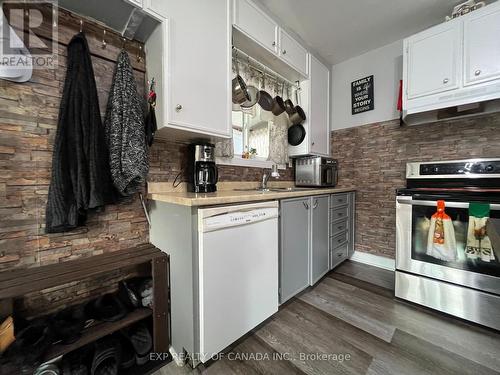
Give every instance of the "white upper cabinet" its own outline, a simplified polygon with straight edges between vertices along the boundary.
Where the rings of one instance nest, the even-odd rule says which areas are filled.
[[[406,45],[408,69],[408,99],[431,94],[438,93],[458,88],[459,86],[459,68],[461,52],[461,28],[459,24],[453,23],[446,23],[411,37],[406,40]]]
[[[233,22],[236,27],[249,36],[262,46],[273,53],[277,53],[278,44],[278,40],[277,36],[278,32],[278,25],[255,5],[251,2],[246,0],[234,0],[234,16]]]
[[[309,120],[311,149],[309,153],[323,155],[329,155],[330,131],[329,121],[330,85],[330,70],[317,59],[311,55],[310,62],[310,81]]]
[[[403,99],[403,114],[407,123],[414,124],[446,119],[448,115],[461,116],[460,109],[467,109],[466,105],[485,102],[483,109],[477,113],[497,112],[500,107],[492,101],[500,98],[500,0],[472,12],[431,28],[405,39],[404,44],[403,75],[404,94]],[[442,108],[461,107],[453,111],[438,113]]]
[[[148,13],[153,15],[157,17],[162,17],[166,18],[168,14],[167,6],[169,5],[170,1],[162,0],[125,0],[127,1],[137,3],[142,2],[143,6],[143,9]]]
[[[283,60],[305,76],[309,75],[308,74],[308,54],[307,50],[281,28],[279,31],[279,54]]]
[[[148,79],[155,78],[158,96],[156,110],[158,127],[183,131],[185,136],[192,137],[200,135],[208,137],[229,137],[231,133],[231,8],[231,0],[189,0],[144,0],[146,11],[159,15],[165,14],[166,16],[146,43]],[[159,132],[160,138],[165,132]]]
[[[170,126],[216,136],[230,136],[231,132],[230,120],[231,110],[231,41],[230,0],[192,0],[186,1],[176,0],[168,2],[168,11],[170,23],[169,38],[170,43],[169,60],[170,98],[168,108]]]
[[[477,14],[473,13],[464,22],[464,84],[469,85],[496,79],[500,79],[500,9],[497,7]]]
[[[260,46],[264,47],[267,52],[271,54],[271,59],[283,62],[302,77],[308,77],[308,52],[304,47],[287,33],[269,16],[260,8],[250,0],[233,0],[234,5],[233,24],[235,28]]]

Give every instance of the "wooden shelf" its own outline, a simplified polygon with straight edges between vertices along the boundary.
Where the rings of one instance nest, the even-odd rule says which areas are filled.
[[[82,280],[119,269],[145,263],[149,263],[153,260],[164,255],[161,251],[150,244],[144,244],[136,247],[90,257],[55,264],[24,269],[0,272],[0,299],[4,299],[18,297],[28,293],[45,289],[71,282]]]
[[[75,350],[93,342],[105,336],[109,335],[134,323],[144,319],[152,315],[152,309],[141,308],[135,310],[122,319],[115,322],[99,322],[83,331],[81,337],[76,342],[67,345],[61,344],[56,344],[52,346],[44,356],[44,361],[48,361],[55,358]]]

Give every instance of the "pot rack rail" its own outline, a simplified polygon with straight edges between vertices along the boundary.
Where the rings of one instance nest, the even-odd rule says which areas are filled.
[[[265,65],[251,56],[234,46],[232,47],[233,53],[232,61],[244,66],[247,65],[251,69],[258,73],[260,75],[265,75],[267,81],[269,77],[276,84],[280,85],[284,82],[294,89],[300,90],[300,85],[299,81],[293,82],[276,72],[269,68]]]

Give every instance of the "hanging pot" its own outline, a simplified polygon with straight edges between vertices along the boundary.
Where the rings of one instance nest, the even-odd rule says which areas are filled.
[[[239,68],[237,59],[237,55],[235,58],[236,74],[232,81],[232,102],[235,104],[241,104],[246,101],[251,99],[246,86],[245,82],[239,73]]]
[[[289,85],[287,85],[287,101],[286,99],[284,103],[285,105],[285,111],[286,111],[288,115],[292,115],[295,112],[294,105],[290,98]]]
[[[250,72],[249,85],[247,85],[247,91],[249,95],[250,99],[241,104],[242,109],[243,108],[250,108],[256,105],[260,97],[260,93],[259,89],[251,84],[252,82],[253,75],[251,71],[250,65],[248,63],[248,69]]]
[[[278,95],[278,82],[276,78],[276,82],[275,91],[276,95],[273,102],[273,106],[271,110],[274,115],[277,116],[281,115],[285,110],[285,105],[283,100],[281,96]]]
[[[304,140],[306,135],[305,127],[301,124],[296,124],[298,125],[292,125],[292,126],[288,128],[288,143],[293,146],[297,146],[301,144]]]
[[[297,104],[294,108],[293,114],[289,115],[290,120],[293,125],[297,125],[301,124],[306,120],[306,116],[304,111],[299,104]],[[300,101],[298,91],[301,89],[297,87],[296,92],[296,103],[300,103]]]
[[[273,99],[271,95],[266,91],[264,90],[266,89],[265,82],[265,73],[262,73],[261,90],[259,91],[260,95],[258,102],[262,109],[266,111],[271,111],[273,106]]]

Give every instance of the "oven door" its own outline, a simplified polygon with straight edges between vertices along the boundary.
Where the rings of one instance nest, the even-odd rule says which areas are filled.
[[[431,197],[427,200],[415,199],[410,196],[398,196],[396,204],[397,225],[396,230],[396,266],[398,270],[428,277],[500,295],[500,204],[490,204],[490,217],[487,228],[493,250],[494,258],[486,261],[478,257],[473,258],[467,255],[465,251],[469,218],[468,211],[469,203],[462,201],[454,201],[448,196],[445,205],[445,212],[451,217],[454,229],[456,245],[456,255],[453,261],[439,259],[428,254],[427,250],[429,233],[431,225],[431,217],[436,211],[438,197]]]

